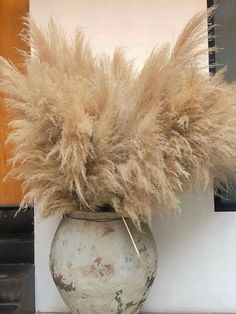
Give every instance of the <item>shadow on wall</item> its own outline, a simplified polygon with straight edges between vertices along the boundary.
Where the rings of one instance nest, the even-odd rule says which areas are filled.
[[[213,192],[208,190],[205,194],[201,193],[197,194],[190,193],[185,195],[182,199],[182,213],[180,217],[165,219],[156,218],[152,226],[157,245],[159,260],[159,267],[156,280],[147,303],[144,310],[152,311],[156,310],[160,311],[207,312],[207,311],[218,312],[236,311],[236,302],[235,298],[236,288],[235,284],[236,276],[235,272],[236,256],[236,215],[233,213],[214,213]]]

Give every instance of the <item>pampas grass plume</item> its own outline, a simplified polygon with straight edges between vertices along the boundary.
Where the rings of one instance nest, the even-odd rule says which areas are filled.
[[[15,118],[10,124],[12,130],[8,140],[14,144],[14,154],[11,162],[15,165],[12,173],[16,178],[23,179],[23,190],[25,194],[21,204],[23,208],[35,202],[41,202],[39,217],[45,218],[56,212],[64,213],[74,210],[97,210],[106,204],[121,214],[129,215],[139,228],[141,221],[150,222],[152,212],[167,214],[180,211],[180,202],[178,196],[184,185],[201,188],[211,185],[218,187],[229,183],[230,175],[234,174],[236,159],[236,84],[225,84],[222,71],[211,77],[202,69],[201,59],[207,52],[205,46],[207,33],[206,17],[213,12],[200,12],[189,21],[172,49],[168,43],[153,51],[140,71],[135,71],[132,62],[126,59],[121,49],[116,49],[113,56],[94,56],[82,32],[78,30],[70,41],[61,27],[51,20],[46,29],[41,29],[30,19],[30,30],[22,36],[32,47],[32,55],[25,55],[24,74],[20,73],[13,65],[3,58],[0,58],[0,91],[5,94],[7,108],[15,113]]]

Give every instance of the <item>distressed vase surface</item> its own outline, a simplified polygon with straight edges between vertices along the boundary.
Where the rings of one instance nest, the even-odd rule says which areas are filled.
[[[155,278],[157,263],[157,259],[155,242],[148,227],[144,224],[142,232],[138,232],[130,220],[131,219],[125,218],[131,232],[139,252],[140,256],[136,252],[123,221],[116,213],[85,213],[77,211],[69,214],[63,218],[57,230],[53,240],[50,256],[50,268],[53,279],[63,299],[74,314],[99,314],[118,313],[135,314],[140,312],[140,308],[146,299],[149,290]]]

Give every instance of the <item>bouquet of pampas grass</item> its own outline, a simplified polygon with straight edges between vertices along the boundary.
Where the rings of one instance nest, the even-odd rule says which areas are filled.
[[[13,169],[12,175],[23,180],[24,197],[21,206],[23,208],[35,202],[41,202],[39,217],[45,218],[56,212],[64,213],[75,210],[98,211],[105,207],[130,217],[138,227],[141,221],[150,222],[151,214],[156,211],[164,214],[179,210],[180,204],[178,196],[184,185],[201,188],[205,188],[209,185],[218,186],[228,184],[236,164],[236,85],[224,83],[222,71],[211,77],[202,69],[201,58],[208,52],[205,47],[207,34],[207,11],[196,15],[189,21],[172,49],[168,43],[153,51],[141,70],[137,71],[120,49],[116,49],[113,56],[94,56],[82,32],[78,30],[72,40],[68,40],[64,31],[52,21],[42,30],[30,20],[30,31],[22,36],[32,46],[32,55],[25,55],[24,74],[20,73],[13,65],[3,58],[0,59],[0,91],[4,93],[6,106],[14,113],[15,118],[10,124],[12,131],[8,140],[14,144]]]

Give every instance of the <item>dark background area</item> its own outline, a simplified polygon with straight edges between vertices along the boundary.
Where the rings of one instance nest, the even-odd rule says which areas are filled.
[[[227,66],[227,70],[225,74],[225,79],[228,83],[236,80],[236,0],[208,0],[207,4],[209,8],[213,5],[217,5],[216,9],[213,16],[209,20],[210,25],[215,24],[214,29],[209,30],[209,47],[215,46],[219,49],[217,52],[209,53],[209,68],[210,74],[214,75],[217,71],[223,67]],[[232,190],[228,192],[218,191],[219,195],[215,195],[215,211],[236,211],[236,178]],[[211,38],[212,35],[215,38]]]

